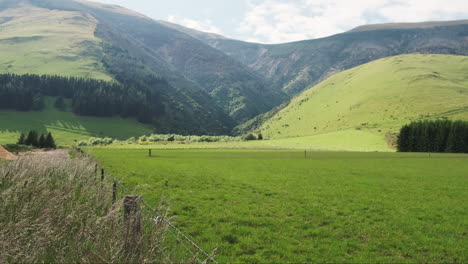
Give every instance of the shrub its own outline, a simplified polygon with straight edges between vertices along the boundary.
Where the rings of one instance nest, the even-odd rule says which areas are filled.
[[[13,153],[18,152],[22,152],[31,151],[32,149],[32,147],[30,146],[14,144],[5,144],[7,145],[3,145],[6,150]]]
[[[245,140],[249,141],[258,139],[252,134],[249,134],[245,136],[244,139]]]
[[[86,141],[82,141],[78,142],[78,146],[88,146],[105,145],[109,145],[113,143],[114,141],[114,139],[108,137],[104,138],[100,138],[92,137]]]

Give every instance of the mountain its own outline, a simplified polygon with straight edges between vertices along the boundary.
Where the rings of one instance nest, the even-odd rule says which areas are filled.
[[[0,0],[0,47],[7,55],[0,62],[0,72],[16,73],[55,74],[119,81],[140,78],[150,75],[161,77],[170,83],[172,90],[162,91],[167,115],[157,122],[161,130],[185,133],[228,133],[236,123],[246,120],[271,109],[282,101],[285,95],[271,90],[267,81],[260,75],[218,50],[190,36],[163,24],[131,11],[117,6],[100,4],[86,1],[58,0]]]
[[[339,73],[310,88],[295,98],[283,108],[273,113],[257,127],[256,131],[262,133],[264,137],[272,139],[311,136],[336,135],[335,141],[345,138],[351,141],[364,142],[368,137],[379,138],[380,142],[386,142],[391,144],[394,139],[394,133],[398,132],[401,126],[411,121],[430,119],[445,119],[468,120],[468,56],[410,54],[385,58]]]
[[[359,27],[348,32],[324,38],[282,44],[268,45],[249,43],[231,39],[221,38],[217,35],[205,34],[186,29],[179,29],[229,55],[264,77],[268,81],[272,83],[272,89],[294,96],[310,86],[334,74],[371,61],[390,56],[415,53],[438,54],[468,55],[468,20],[457,21],[371,25]]]
[[[388,30],[411,29],[416,29],[433,28],[451,26],[456,26],[461,25],[468,24],[468,20],[459,20],[455,21],[434,21],[415,23],[393,23],[366,25],[360,26],[353,29],[348,32],[361,32],[365,31],[384,30]]]
[[[359,27],[351,31],[325,38],[273,45],[251,43],[230,39],[219,35],[197,31],[164,21],[157,21],[119,6],[102,4],[81,0],[0,0],[0,73],[33,74],[47,74],[91,78],[124,84],[128,89],[128,93],[144,97],[148,90],[158,98],[157,104],[162,113],[152,117],[152,124],[157,132],[174,132],[184,134],[229,134],[235,126],[244,123],[245,128],[266,117],[261,115],[282,104],[311,86],[337,73],[381,58],[408,53],[426,53],[468,55],[468,21],[430,22],[423,23],[371,25]],[[155,85],[152,80],[167,81],[168,85]]]

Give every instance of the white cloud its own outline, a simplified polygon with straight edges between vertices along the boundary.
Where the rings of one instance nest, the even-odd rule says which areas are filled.
[[[168,17],[168,21],[172,23],[176,23],[184,26],[190,28],[205,32],[220,34],[222,34],[222,32],[220,28],[216,27],[210,19],[206,19],[201,21],[187,18],[184,18],[180,19],[173,15],[169,15]]]
[[[250,39],[266,43],[276,43],[323,37],[342,32],[364,24],[394,22],[418,22],[434,20],[443,20],[458,19],[463,16],[468,19],[468,3],[464,0],[337,0],[333,1],[327,0],[244,0],[248,8],[247,12],[237,28],[238,32]]]

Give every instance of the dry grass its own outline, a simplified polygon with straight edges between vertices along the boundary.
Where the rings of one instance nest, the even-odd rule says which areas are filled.
[[[102,183],[97,179],[94,169],[95,164],[93,160],[86,158],[69,159],[63,157],[36,156],[32,157],[23,157],[13,162],[0,164],[0,247],[3,251],[0,255],[0,263],[68,263],[72,262],[79,263],[163,263],[170,262],[166,256],[163,245],[168,225],[163,221],[155,222],[148,218],[143,217],[142,222],[143,227],[142,238],[137,242],[139,250],[129,250],[125,245],[126,238],[122,210],[122,201],[118,201],[112,206],[112,185],[110,181]]]

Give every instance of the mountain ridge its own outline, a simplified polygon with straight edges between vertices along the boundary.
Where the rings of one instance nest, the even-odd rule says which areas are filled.
[[[258,73],[273,84],[273,89],[279,90],[293,96],[299,93],[311,85],[319,82],[334,74],[368,62],[386,57],[414,53],[464,55],[468,55],[468,20],[462,20],[442,22],[429,22],[412,24],[414,28],[379,28],[379,25],[383,27],[390,27],[386,23],[373,26],[358,28],[353,31],[346,32],[323,38],[299,41],[281,44],[273,44],[269,45],[245,42],[237,40],[214,38],[200,33],[192,34],[208,44],[224,52]],[[410,25],[405,23],[397,23],[390,26],[401,25]],[[420,28],[422,24],[427,27]]]
[[[347,32],[324,38],[272,45],[245,42],[227,38],[223,36],[199,31],[168,22],[156,20],[116,5],[110,5],[81,0],[0,0],[0,47],[8,47],[12,58],[4,57],[0,64],[0,72],[75,75],[82,77],[115,80],[120,82],[137,81],[153,75],[168,80],[171,88],[162,92],[166,116],[155,121],[156,128],[160,132],[197,133],[229,133],[232,128],[270,111],[317,83],[335,74],[381,58],[410,53],[468,55],[468,20],[409,24],[403,23],[362,26]],[[51,36],[36,28],[41,24],[28,22],[24,28],[28,30],[28,34],[20,35],[13,25],[17,20],[32,16],[35,12],[25,12],[18,19],[6,13],[21,5],[29,5],[49,11],[42,16],[44,22],[53,20],[53,25],[66,27],[63,35]],[[73,42],[76,36],[90,36],[78,42]],[[92,26],[85,27],[86,22]]]
[[[415,23],[400,23],[398,22],[394,23],[390,23],[372,24],[359,26],[346,32],[354,32],[371,31],[375,30],[396,29],[410,29],[425,28],[429,28],[449,26],[468,24],[468,19],[466,20],[462,20],[440,21],[414,22]]]

